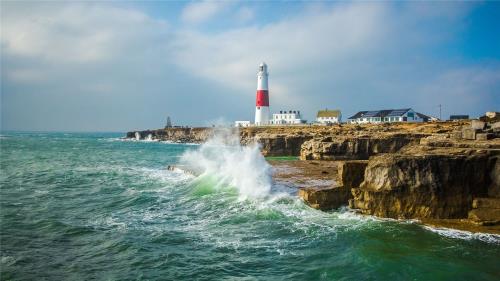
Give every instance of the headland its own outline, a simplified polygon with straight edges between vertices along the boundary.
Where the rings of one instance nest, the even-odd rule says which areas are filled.
[[[500,120],[487,119],[455,122],[360,124],[346,124],[327,126],[271,126],[232,128],[239,136],[241,144],[246,145],[256,142],[260,144],[262,153],[275,168],[274,178],[300,188],[298,194],[311,207],[326,211],[346,206],[363,214],[396,219],[414,219],[430,225],[454,228],[477,232],[500,233]],[[218,132],[218,128],[168,128],[164,129],[127,132],[127,138],[146,139],[184,143],[202,143]]]

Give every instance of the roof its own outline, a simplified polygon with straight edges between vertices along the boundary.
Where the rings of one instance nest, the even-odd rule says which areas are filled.
[[[384,115],[389,117],[392,116],[401,116],[403,115],[411,109],[412,108],[407,108],[405,109],[397,109],[393,110],[389,113],[386,115]]]
[[[412,108],[407,108],[405,109],[386,109],[382,110],[366,111],[361,111],[350,117],[347,119],[355,119],[365,117],[377,117],[398,116],[402,116]]]
[[[317,113],[317,118],[322,117],[339,117],[341,113],[341,111],[339,110],[319,110]]]
[[[465,119],[469,119],[469,115],[450,115],[450,119],[452,120]]]
[[[359,112],[352,116],[347,119],[356,119],[361,117],[367,112],[369,111],[359,111]]]
[[[418,112],[416,112],[417,116],[420,118],[425,119],[429,119],[429,121],[432,117],[426,115]]]

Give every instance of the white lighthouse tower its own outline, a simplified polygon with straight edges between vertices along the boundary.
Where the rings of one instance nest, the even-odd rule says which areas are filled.
[[[269,124],[269,118],[270,114],[269,107],[269,98],[268,81],[268,77],[267,66],[263,61],[259,67],[259,71],[257,75],[257,86],[256,101],[255,124],[257,126],[265,125]]]

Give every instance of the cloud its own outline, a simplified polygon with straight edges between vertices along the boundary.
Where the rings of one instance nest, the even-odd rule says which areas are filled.
[[[345,117],[359,110],[395,107],[411,107],[428,114],[435,114],[437,104],[443,104],[444,113],[480,113],[498,105],[500,62],[494,60],[491,64],[468,62],[446,54],[464,27],[471,4],[388,3],[346,2],[302,4],[305,8],[275,18],[270,16],[265,20],[244,5],[226,2],[191,2],[178,11],[184,20],[177,25],[155,17],[134,6],[120,3],[2,2],[1,20],[2,90],[2,128],[42,130],[123,130],[162,127],[168,114],[176,124],[204,125],[220,117],[226,120],[251,120],[253,116],[257,66],[262,61],[269,63],[271,111],[297,109],[312,119],[319,108],[341,108]],[[447,12],[443,20],[434,9]],[[219,16],[229,14],[224,20]]]
[[[109,4],[45,2],[8,2],[2,3],[1,26],[1,53],[2,79],[1,128],[7,129],[44,130],[122,130],[128,127],[145,127],[153,114],[160,123],[165,112],[150,105],[164,99],[154,87],[169,91],[168,80],[178,78],[168,69],[172,67],[165,55],[169,37],[169,27],[166,21],[154,19],[143,12],[129,7],[117,7]],[[136,110],[146,112],[135,115]]]
[[[255,25],[227,30],[212,34],[183,30],[176,35],[174,40],[177,47],[173,53],[174,59],[178,66],[201,78],[218,83],[221,87],[230,88],[235,95],[250,96],[250,89],[254,89],[256,67],[260,61],[266,61],[270,68],[271,102],[274,110],[291,107],[300,109],[312,116],[317,109],[324,106],[341,108],[348,114],[361,110],[394,107],[414,107],[425,112],[434,110],[434,103],[430,100],[438,98],[447,103],[448,109],[479,112],[484,108],[485,101],[491,100],[492,88],[498,89],[495,78],[499,71],[498,65],[485,70],[479,66],[458,65],[444,60],[438,60],[430,55],[457,35],[463,28],[464,19],[472,6],[468,4],[451,5],[446,3],[431,6],[424,3],[409,3],[396,6],[389,3],[340,3],[332,6],[313,5],[302,14],[288,17],[262,26]],[[452,84],[455,79],[468,82]],[[437,11],[445,11],[443,19]],[[483,73],[478,78],[477,72]]]
[[[414,102],[423,107],[427,105],[432,101],[434,106],[441,104],[447,114],[472,114],[472,116],[478,117],[486,111],[497,111],[500,104],[500,65],[487,65],[464,68],[452,69],[442,73],[428,83],[416,89],[416,93],[418,93],[418,99]],[[442,118],[449,118],[445,114]],[[471,111],[471,108],[480,109]]]
[[[313,12],[259,27],[255,26],[234,29],[216,34],[209,34],[193,31],[182,31],[177,34],[175,42],[177,47],[173,54],[178,66],[200,77],[218,82],[221,85],[235,89],[241,94],[245,94],[245,90],[254,88],[254,78],[257,66],[260,61],[265,61],[269,63],[272,78],[271,85],[274,97],[281,97],[280,100],[291,99],[301,100],[293,90],[298,82],[297,78],[302,76],[303,83],[309,83],[308,72],[315,76],[319,69],[332,66],[337,61],[344,61],[352,57],[368,55],[375,49],[381,46],[386,31],[384,20],[387,11],[385,6],[379,5],[353,4],[355,5],[340,5],[325,11]],[[290,83],[293,79],[296,83]]]
[[[254,10],[248,7],[242,7],[236,12],[235,16],[236,20],[240,22],[247,22],[255,18],[255,14]]]
[[[10,11],[2,13],[2,33],[1,38],[2,46],[6,55],[34,58],[61,63],[93,63],[131,54],[131,49],[137,50],[134,47],[138,41],[150,40],[152,35],[165,33],[167,25],[164,21],[155,20],[137,10],[116,7],[108,5],[94,5],[73,3],[64,5],[25,3],[5,3],[5,9]]]
[[[202,23],[211,19],[226,8],[230,2],[217,1],[204,1],[200,2],[191,2],[183,9],[181,17],[184,22],[191,24],[198,24]]]

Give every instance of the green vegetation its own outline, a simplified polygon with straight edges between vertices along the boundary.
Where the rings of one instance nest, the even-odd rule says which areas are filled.
[[[300,160],[298,156],[268,156],[264,158],[267,160],[284,161]]]

